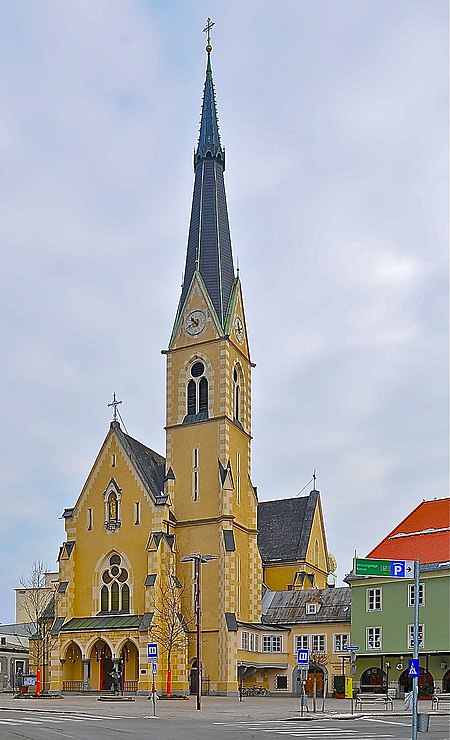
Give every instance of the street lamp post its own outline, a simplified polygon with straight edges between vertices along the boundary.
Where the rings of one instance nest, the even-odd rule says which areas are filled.
[[[189,555],[181,558],[181,562],[186,562],[193,561],[195,565],[196,597],[195,599],[196,621],[196,639],[197,661],[197,696],[196,709],[201,710],[202,669],[201,644],[201,624],[202,620],[201,603],[201,568],[202,564],[218,558],[214,555],[197,553],[192,553]]]

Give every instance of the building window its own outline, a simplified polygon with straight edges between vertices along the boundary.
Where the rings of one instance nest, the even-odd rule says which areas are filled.
[[[294,639],[294,655],[295,653],[296,655],[298,650],[307,650],[309,647],[309,636],[307,635],[296,635]]]
[[[191,377],[187,385],[187,412],[188,416],[193,416],[198,414],[207,415],[208,411],[208,381],[205,375],[205,365],[201,362],[197,361],[192,365],[190,373]],[[207,416],[202,417],[207,419]]]
[[[236,579],[235,590],[236,610],[236,614],[239,615],[240,613],[240,605],[241,593],[240,589],[241,573],[241,564],[239,556],[236,556]]]
[[[415,603],[415,584],[408,584],[408,607],[414,607]],[[419,606],[424,606],[425,602],[425,584],[420,582],[419,587]]]
[[[278,653],[282,652],[282,636],[277,636],[263,635],[263,652],[273,652]]]
[[[414,649],[414,625],[410,624],[408,627],[408,649]],[[418,628],[418,648],[424,648],[424,625],[419,623]]]
[[[372,588],[366,590],[367,600],[367,611],[382,611],[382,588]]]
[[[130,609],[130,589],[128,584],[129,576],[127,569],[123,567],[121,555],[113,554],[109,559],[108,566],[102,573],[101,580],[103,585],[100,592],[101,612],[124,612],[128,613]]]
[[[241,421],[241,401],[240,374],[239,370],[236,365],[233,370],[233,417],[234,421]]]
[[[349,634],[334,634],[334,653],[342,652],[346,651],[348,643],[349,638]]]
[[[309,614],[316,614],[317,610],[317,604],[315,603],[308,602],[306,605],[306,613]]]
[[[277,675],[275,678],[275,689],[278,690],[287,690],[288,688],[288,679],[287,675]]]
[[[238,452],[236,456],[236,487],[237,501],[239,504],[240,500],[241,481],[240,470],[240,453]]]
[[[316,539],[314,543],[314,564],[317,568],[319,565],[319,543],[317,539]]]
[[[272,639],[272,652],[274,652],[278,653],[282,652],[282,640],[281,636],[273,636]]]
[[[366,630],[366,649],[372,650],[373,649],[381,649],[382,643],[382,627],[367,627]]]
[[[249,649],[249,633],[247,632],[242,632],[241,639],[241,644],[242,650],[244,650],[248,651]]]
[[[199,495],[199,448],[193,448],[192,455],[192,497],[194,501],[198,501]]]
[[[93,510],[92,508],[88,508],[87,511],[87,530],[90,531],[93,529]]]
[[[311,642],[312,652],[326,652],[326,637],[323,633],[318,635],[312,635]]]
[[[250,651],[258,652],[258,635],[253,633],[250,633]]]
[[[141,520],[141,515],[140,502],[135,502],[134,506],[135,522],[134,520],[135,525],[139,525]]]
[[[112,455],[111,453],[111,464],[110,462],[111,467],[116,467],[117,461],[117,456],[114,452]]]

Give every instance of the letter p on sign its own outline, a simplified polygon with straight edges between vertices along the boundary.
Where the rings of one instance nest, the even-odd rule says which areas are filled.
[[[391,575],[395,577],[405,577],[405,561],[392,561],[391,566]]]

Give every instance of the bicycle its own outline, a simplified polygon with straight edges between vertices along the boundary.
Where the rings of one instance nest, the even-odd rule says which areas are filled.
[[[265,697],[268,695],[268,691],[265,687],[261,686],[255,686],[249,687],[242,687],[242,696],[250,697],[255,696],[260,696]]]

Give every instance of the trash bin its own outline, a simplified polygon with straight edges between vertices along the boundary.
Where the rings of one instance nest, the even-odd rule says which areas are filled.
[[[418,732],[427,732],[429,731],[429,727],[430,715],[428,714],[418,714],[417,717],[417,728]]]

